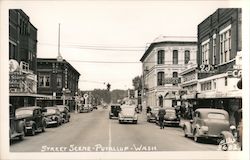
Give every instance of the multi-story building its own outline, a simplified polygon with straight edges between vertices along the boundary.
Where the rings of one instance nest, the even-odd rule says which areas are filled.
[[[65,101],[65,104],[70,106],[71,109],[73,109],[74,103],[74,98],[76,95],[78,91],[78,85],[80,73],[69,63],[65,60],[61,60],[54,58],[49,59],[47,58],[37,58],[37,62],[38,84],[38,93],[41,94],[49,95],[53,96],[53,100],[47,100],[46,104],[45,101],[44,99],[42,105],[52,105],[56,103],[57,104],[61,104]]]
[[[198,68],[200,68],[198,89],[199,95],[198,93],[199,106],[204,107],[208,106],[213,107],[222,108],[226,109],[229,113],[231,118],[233,117],[233,113],[241,106],[241,97],[242,99],[241,90],[237,87],[237,83],[241,80],[241,57],[242,43],[241,22],[242,24],[241,15],[241,8],[222,8],[216,10],[213,14],[209,16],[202,22],[198,26],[198,51],[197,58]]]
[[[20,9],[10,9],[9,12],[9,60],[10,58],[9,67],[9,86],[10,104],[11,104],[17,107],[26,106],[36,105],[36,97],[48,97],[46,96],[37,94],[37,73],[36,75],[37,70],[36,66],[37,48],[37,30],[31,23],[28,16]]]
[[[177,105],[177,99],[179,99],[179,94],[180,85],[179,87],[180,79],[179,73],[186,68],[188,64],[197,62],[196,61],[197,47],[197,43],[193,41],[187,42],[189,41],[166,41],[157,41],[152,43],[145,52],[141,59],[143,72],[143,91],[142,96],[143,100],[143,105],[150,106],[160,106],[169,107]]]

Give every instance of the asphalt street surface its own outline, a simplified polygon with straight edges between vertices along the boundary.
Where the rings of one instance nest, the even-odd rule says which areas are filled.
[[[202,143],[197,143],[193,141],[193,139],[184,137],[182,129],[179,127],[165,127],[164,131],[154,123],[148,123],[146,120],[146,116],[145,111],[139,115],[138,124],[119,124],[117,119],[109,119],[108,117],[109,109],[104,109],[100,106],[98,109],[88,113],[71,113],[71,117],[70,122],[57,127],[46,128],[45,133],[38,133],[34,136],[25,136],[23,141],[15,140],[10,143],[10,151],[13,152],[123,152],[130,151],[134,152],[167,151],[215,151],[218,149],[218,145],[212,141],[205,141]]]

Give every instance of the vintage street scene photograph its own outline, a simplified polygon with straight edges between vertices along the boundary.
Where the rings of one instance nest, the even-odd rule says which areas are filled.
[[[8,29],[8,65],[5,69],[8,73],[9,103],[6,107],[9,115],[9,153],[78,152],[147,152],[182,151],[213,151],[227,153],[226,151],[242,152],[244,147],[242,115],[244,111],[243,105],[242,79],[243,51],[242,26],[244,22],[242,15],[243,10],[239,2],[233,3],[229,0],[219,1],[157,1],[72,1],[19,1],[11,1],[5,4],[8,9],[6,28]]]

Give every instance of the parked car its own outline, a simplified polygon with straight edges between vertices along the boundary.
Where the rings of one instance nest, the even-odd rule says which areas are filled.
[[[65,123],[70,121],[70,116],[71,118],[70,113],[70,111],[68,106],[64,105],[57,105],[56,107],[58,108],[61,114],[63,124],[64,123]]]
[[[42,109],[41,107],[33,106],[29,107],[22,107],[17,109],[15,115],[16,113],[16,118],[20,119],[24,119],[25,120],[26,130],[27,130],[26,134],[34,136],[36,133],[37,132],[44,132],[46,127],[46,121],[43,113],[41,113],[46,111],[46,109]]]
[[[9,114],[9,126],[10,124],[9,132],[9,136],[10,140],[17,138],[19,138],[21,141],[24,137],[26,132],[26,127],[24,119],[17,118],[15,114],[15,107],[11,105],[8,106],[10,107]]]
[[[59,107],[46,107],[46,110],[48,110],[44,113],[46,121],[46,125],[49,126],[58,126],[62,124],[63,122],[63,118],[61,113],[58,108]]]
[[[151,111],[147,114],[147,121],[150,122],[155,122],[156,121],[156,117],[158,113],[159,109],[159,107],[152,107]]]
[[[87,104],[81,104],[79,107],[79,112],[81,113],[85,112],[89,112],[90,110],[89,105]]]
[[[176,112],[175,108],[171,107],[168,107],[164,110],[166,111],[166,115],[164,117],[164,125],[172,125],[179,126],[180,120],[180,119]]]
[[[109,119],[112,119],[114,117],[118,117],[119,115],[119,113],[121,110],[120,104],[111,104],[111,105],[109,113]]]
[[[232,135],[228,134],[230,131],[229,116],[227,112],[227,111],[221,109],[201,108],[196,110],[195,111],[193,120],[191,120],[188,122],[184,122],[183,128],[185,137],[194,137],[194,141],[199,142],[204,138],[216,139],[219,140],[224,138],[222,137],[227,137]]]
[[[132,123],[137,124],[138,118],[137,114],[135,110],[136,106],[134,105],[127,105],[125,104],[121,106],[121,111],[119,113],[118,117],[119,123],[127,122],[131,122]]]

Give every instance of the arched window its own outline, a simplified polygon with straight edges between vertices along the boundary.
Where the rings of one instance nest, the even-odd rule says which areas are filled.
[[[157,56],[157,64],[164,64],[165,55],[165,51],[163,50],[159,50]]]
[[[178,64],[178,50],[173,50],[173,57],[172,55],[173,59],[173,64]]]
[[[158,86],[163,85],[164,85],[164,72],[158,72],[157,75],[157,84]]]
[[[190,60],[190,51],[189,50],[185,50],[185,65],[186,63],[187,65]]]

